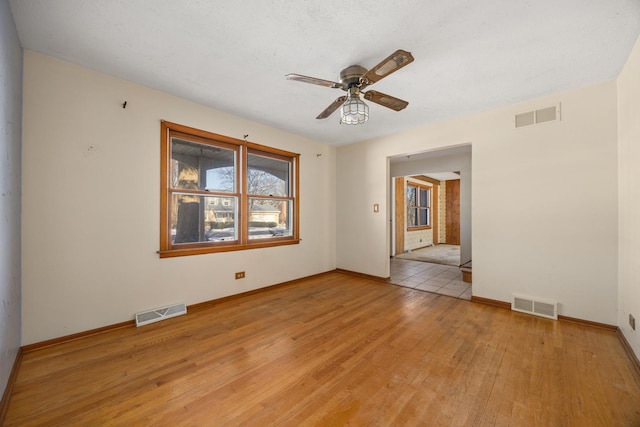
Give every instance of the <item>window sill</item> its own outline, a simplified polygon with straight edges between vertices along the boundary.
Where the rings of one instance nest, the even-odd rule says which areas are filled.
[[[285,240],[273,240],[246,244],[238,245],[204,246],[192,247],[176,249],[162,250],[157,252],[160,258],[166,258],[186,256],[197,255],[212,253],[236,251],[271,247],[288,245],[299,244],[302,239],[287,239]]]

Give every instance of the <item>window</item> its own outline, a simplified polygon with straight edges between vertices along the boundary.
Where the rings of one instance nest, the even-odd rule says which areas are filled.
[[[298,171],[299,155],[272,148],[163,121],[161,125],[161,218],[160,257],[182,256],[214,252],[246,249],[298,243]]]
[[[431,187],[424,186],[419,184],[407,183],[407,226],[409,229],[424,228],[431,228]]]

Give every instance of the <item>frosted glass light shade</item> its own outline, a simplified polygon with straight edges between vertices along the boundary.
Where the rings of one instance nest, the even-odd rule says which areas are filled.
[[[340,123],[349,125],[362,124],[368,120],[369,112],[368,105],[360,99],[358,91],[350,92],[348,98],[340,108],[340,112],[341,116]]]

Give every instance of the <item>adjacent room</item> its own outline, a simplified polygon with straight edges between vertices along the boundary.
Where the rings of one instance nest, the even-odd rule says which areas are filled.
[[[541,0],[535,3],[503,1],[297,2],[109,2],[97,0],[0,0],[0,330],[0,425],[640,425],[640,223],[640,2],[627,0]]]

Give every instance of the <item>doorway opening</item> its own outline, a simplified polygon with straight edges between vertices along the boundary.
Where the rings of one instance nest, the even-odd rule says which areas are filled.
[[[466,299],[471,299],[471,273],[463,265],[471,263],[471,217],[470,213],[471,145],[463,146],[390,158],[391,191],[390,264],[391,282],[400,285]]]

